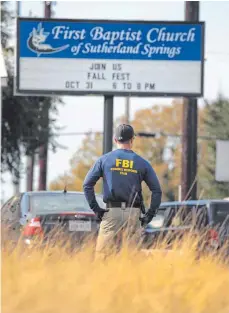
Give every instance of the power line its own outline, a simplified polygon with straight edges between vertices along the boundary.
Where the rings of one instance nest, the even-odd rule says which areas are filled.
[[[168,133],[161,131],[157,131],[159,132],[136,132],[136,136],[138,137],[149,138],[157,138],[155,139],[162,137],[181,138],[182,136],[182,134],[176,133]],[[52,137],[73,136],[83,136],[92,134],[93,135],[103,135],[103,132],[101,131],[89,131],[87,132],[72,132],[60,133],[56,133],[52,134]],[[221,138],[210,136],[203,135],[200,135],[199,134],[198,139],[207,140],[229,140],[229,138]],[[36,138],[31,136],[32,137],[24,137],[24,139],[28,139],[27,140]]]
[[[92,134],[103,134],[103,132],[99,131],[89,131],[87,132],[77,132],[61,133],[57,133],[55,134],[54,132],[53,136],[58,136],[56,137],[63,136],[80,136]]]

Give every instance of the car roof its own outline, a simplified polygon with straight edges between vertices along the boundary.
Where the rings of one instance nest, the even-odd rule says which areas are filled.
[[[204,199],[200,200],[194,200],[180,201],[162,202],[160,206],[160,207],[171,206],[192,205],[191,206],[207,205],[211,203],[228,203],[228,200],[216,199]]]
[[[52,194],[50,195],[64,194],[64,191],[62,190],[54,190],[56,191],[50,190],[46,190],[42,191],[27,191],[20,194],[25,194],[30,196],[33,195],[39,195]],[[84,195],[84,192],[78,191],[67,191],[66,194],[77,195],[77,194],[80,195]],[[95,195],[100,197],[103,195],[99,194],[97,194]]]

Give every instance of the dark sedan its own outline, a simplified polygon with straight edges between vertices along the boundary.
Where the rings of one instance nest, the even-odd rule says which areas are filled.
[[[61,240],[63,236],[75,243],[80,242],[84,237],[96,237],[99,227],[99,223],[94,213],[89,207],[85,197],[83,193],[79,192],[47,191],[35,191],[33,192],[29,192],[21,193],[9,199],[1,208],[2,229],[7,229],[3,235],[3,238],[11,239],[16,243],[21,236],[25,243],[30,244],[33,239],[41,238],[43,242],[50,238],[54,235],[61,234]],[[96,195],[97,200],[100,206],[104,207],[102,196]],[[7,232],[7,238],[5,235]]]
[[[225,242],[229,240],[229,201],[223,200],[194,200],[196,201],[172,202],[165,202],[161,204],[157,214],[151,222],[147,226],[145,230],[144,240],[145,246],[152,247],[160,238],[160,241],[166,238],[169,245],[175,238],[182,238],[183,235],[191,230],[199,232],[208,229],[208,246],[218,248],[222,246]]]

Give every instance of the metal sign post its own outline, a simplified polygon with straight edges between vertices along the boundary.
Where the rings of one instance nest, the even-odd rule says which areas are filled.
[[[112,151],[113,143],[113,96],[105,96],[104,103],[104,123],[103,142],[103,152],[104,154],[109,152]]]

